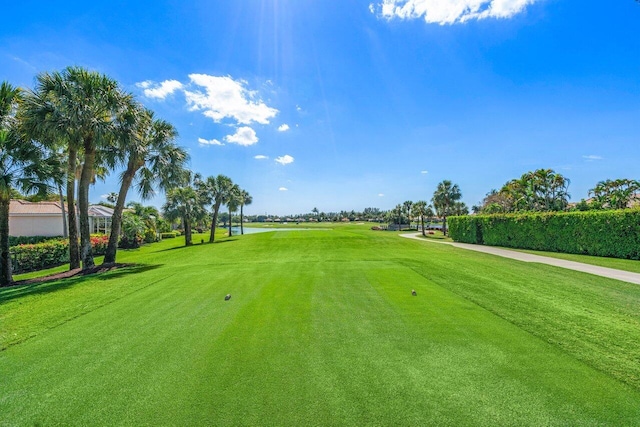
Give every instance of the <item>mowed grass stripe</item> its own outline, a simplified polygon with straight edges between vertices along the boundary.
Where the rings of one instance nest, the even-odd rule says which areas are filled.
[[[441,424],[448,425],[631,425],[640,423],[639,392],[582,363],[551,341],[533,334],[484,301],[492,285],[514,294],[517,284],[538,271],[536,266],[493,264],[493,270],[505,269],[505,275],[491,275],[485,259],[469,257],[461,268],[459,252],[424,248],[393,236],[353,228],[325,231],[272,233],[239,237],[226,243],[171,250],[168,245],[124,255],[159,267],[106,281],[91,279],[81,285],[123,284],[155,283],[0,352],[0,418],[5,424],[84,425],[391,425]],[[573,285],[575,278],[558,275],[557,288]],[[76,296],[73,286],[61,290],[70,301]],[[462,293],[465,283],[476,292]],[[523,292],[517,304],[523,304],[528,292]],[[510,308],[509,298],[497,300]],[[478,277],[466,275],[478,267]],[[229,302],[222,300],[226,293],[233,294]]]

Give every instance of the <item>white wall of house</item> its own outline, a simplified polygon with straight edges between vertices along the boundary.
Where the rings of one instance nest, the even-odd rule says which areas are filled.
[[[62,219],[61,215],[28,215],[10,215],[9,220],[9,234],[12,236],[63,236],[63,230]]]

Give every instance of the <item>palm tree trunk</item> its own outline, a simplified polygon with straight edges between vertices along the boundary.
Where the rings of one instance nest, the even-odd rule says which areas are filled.
[[[220,203],[215,203],[214,206],[213,218],[212,219],[210,235],[209,243],[213,243],[215,239],[215,232],[218,220],[218,215],[219,211]]]
[[[115,263],[118,243],[119,241],[122,222],[122,216],[126,200],[126,196],[135,175],[135,172],[130,165],[123,175],[121,184],[111,222],[111,227],[109,240],[104,259],[103,264],[108,264]]]
[[[443,235],[446,236],[447,234],[447,223],[446,216],[447,215],[443,216]]]
[[[10,250],[9,245],[9,217],[10,195],[8,193],[0,198],[0,286],[8,286],[13,282]]]
[[[95,266],[92,251],[90,236],[90,228],[88,211],[89,205],[89,188],[93,175],[93,170],[95,162],[95,149],[92,147],[85,146],[84,164],[83,164],[79,188],[79,197],[80,223],[81,257],[83,270],[90,268]]]
[[[420,215],[421,220],[422,232],[423,236],[426,237],[426,234],[424,224],[424,215]]]
[[[62,216],[63,234],[63,238],[68,238],[68,233],[67,218],[66,211],[63,194],[61,185],[58,185],[58,189],[61,208]]]
[[[192,240],[191,221],[189,217],[185,217],[184,219],[185,239],[185,246],[191,246],[192,244]]]
[[[76,213],[75,194],[75,183],[77,156],[77,150],[69,148],[67,178],[67,186],[66,190],[67,194],[68,218],[69,248],[70,270],[76,269],[80,267],[80,257],[78,241],[78,226]]]
[[[240,205],[240,221],[241,231],[241,235],[244,235],[243,224],[243,205]]]
[[[229,207],[229,217],[228,234],[230,238],[232,235],[232,227],[231,214],[231,210]]]

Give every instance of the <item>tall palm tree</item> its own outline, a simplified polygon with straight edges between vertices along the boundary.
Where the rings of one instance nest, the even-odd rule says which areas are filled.
[[[230,238],[232,235],[232,213],[237,211],[240,205],[241,199],[241,191],[240,187],[235,183],[229,190],[226,200],[226,202],[229,212],[229,223],[228,234]]]
[[[240,217],[241,231],[241,235],[245,234],[244,233],[243,224],[243,207],[246,205],[250,205],[252,202],[252,196],[245,190],[241,190],[240,197]]]
[[[443,231],[444,235],[447,235],[447,225],[446,218],[451,214],[456,202],[458,202],[462,197],[458,184],[454,184],[449,180],[444,180],[438,184],[433,196],[432,201],[438,215],[443,218]]]
[[[54,159],[45,160],[45,154],[50,154],[50,149],[36,142],[22,138],[19,133],[16,115],[21,98],[21,90],[3,81],[0,85],[0,286],[8,285],[13,282],[9,242],[9,213],[11,194],[15,187],[19,187],[26,193],[37,191],[44,196],[48,188],[47,181],[53,172]]]
[[[122,120],[123,126],[117,130],[121,147],[121,154],[117,154],[126,164],[126,168],[121,177],[121,182],[112,219],[109,241],[103,263],[107,264],[115,262],[122,221],[122,216],[127,195],[132,183],[136,182],[138,192],[143,199],[147,199],[155,194],[154,187],[156,186],[165,191],[172,187],[177,185],[184,175],[184,170],[188,156],[185,150],[174,143],[177,133],[176,129],[170,124],[163,120],[154,119],[153,114],[150,110],[142,109],[135,105],[130,105],[131,110],[127,113],[128,117]]]
[[[215,241],[215,233],[217,225],[220,206],[227,203],[230,191],[234,184],[230,178],[224,175],[219,175],[215,177],[211,176],[205,180],[198,183],[199,190],[207,204],[212,204],[213,213],[212,218],[209,242],[212,243]]]
[[[26,102],[25,126],[30,137],[34,139],[59,142],[65,146],[68,155],[67,186],[67,201],[70,207],[74,206],[75,169],[80,153],[82,160],[82,169],[78,186],[78,198],[80,242],[80,256],[83,269],[94,267],[94,262],[91,247],[88,210],[89,206],[89,187],[94,177],[97,156],[102,149],[113,144],[113,132],[116,118],[121,117],[121,111],[127,104],[131,97],[123,93],[118,86],[117,82],[99,73],[89,71],[80,67],[68,67],[61,72],[43,73],[37,76],[36,90],[27,93]],[[75,210],[69,208],[69,228],[71,268],[75,268],[78,263],[77,255],[75,249],[78,231],[75,224]]]

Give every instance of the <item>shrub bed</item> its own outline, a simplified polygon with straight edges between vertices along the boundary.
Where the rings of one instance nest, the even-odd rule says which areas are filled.
[[[69,262],[68,240],[59,238],[42,243],[32,244],[23,244],[16,246],[10,248],[13,273],[20,273],[54,267]],[[108,242],[108,235],[91,235],[91,242],[94,255],[104,255]]]
[[[176,238],[177,234],[176,232],[164,232],[160,234],[161,239],[172,238]]]
[[[452,239],[459,242],[526,249],[631,259],[640,259],[640,209],[626,210],[549,213],[532,213],[466,216],[451,217],[449,232]]]

